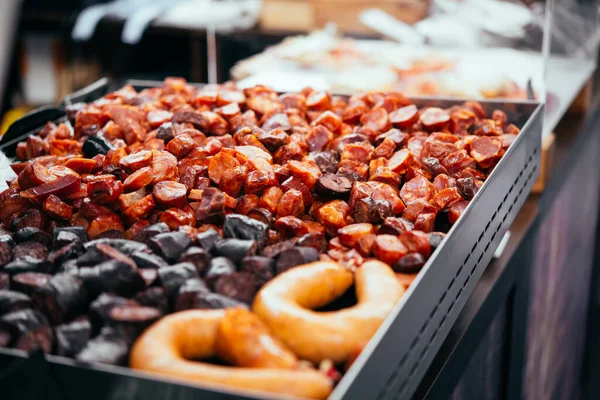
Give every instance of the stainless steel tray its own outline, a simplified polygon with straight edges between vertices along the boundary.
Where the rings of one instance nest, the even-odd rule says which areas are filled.
[[[491,259],[496,248],[524,202],[539,174],[543,105],[533,102],[516,102],[488,101],[481,102],[488,112],[498,108],[505,110],[512,121],[521,128],[521,132],[458,221],[451,229],[443,242],[432,255],[412,285],[382,325],[331,395],[329,399],[406,399],[411,398],[434,357]],[[56,398],[80,398],[83,392],[87,399],[192,399],[274,398],[261,392],[254,395],[225,387],[216,389],[207,385],[190,385],[121,367],[94,365],[81,365],[70,359],[49,355],[45,357],[47,363],[39,362],[40,354],[24,362],[26,355],[14,350],[0,349],[0,389],[2,385],[2,368],[13,368],[13,379],[7,382],[9,386],[28,387],[45,378],[46,386],[56,388]],[[35,111],[11,127],[0,144],[0,150],[11,156],[18,141],[40,129],[48,119],[59,119],[65,117],[61,107]],[[107,93],[110,87],[108,80],[102,80],[87,88],[66,97],[63,104],[92,101]],[[414,98],[416,105],[434,105],[445,108],[463,101],[458,100]],[[130,81],[138,89],[160,85],[153,81]],[[16,393],[19,399],[25,398],[20,388]],[[31,371],[37,369],[41,371],[18,374],[20,370]],[[0,165],[0,172],[8,166]],[[45,392],[46,397],[55,393]]]

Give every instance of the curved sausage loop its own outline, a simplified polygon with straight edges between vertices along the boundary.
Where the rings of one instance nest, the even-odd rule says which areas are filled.
[[[389,266],[379,261],[368,261],[358,268],[355,275],[335,262],[317,262],[293,268],[278,276],[265,285],[258,294],[253,305],[253,310],[279,339],[285,343],[300,359],[306,359],[316,364],[325,359],[329,359],[336,363],[344,362],[359,348],[369,340],[403,294],[405,290]],[[358,303],[350,308],[329,312],[312,311],[329,303],[344,293],[355,282]]]
[[[332,391],[332,381],[317,370],[309,369],[257,368],[246,368],[223,366],[189,360],[210,358],[215,355],[218,332],[221,322],[225,317],[225,310],[190,310],[172,314],[162,318],[144,332],[135,343],[131,351],[130,366],[135,369],[160,374],[194,383],[203,383],[232,386],[240,388],[284,394],[299,397],[315,399],[326,399]]]

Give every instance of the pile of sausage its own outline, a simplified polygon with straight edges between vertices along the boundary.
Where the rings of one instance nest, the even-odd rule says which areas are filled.
[[[344,365],[350,364],[455,222],[520,131],[497,109],[490,117],[477,101],[446,109],[432,107],[419,109],[399,93],[363,93],[344,98],[309,89],[280,95],[261,85],[241,91],[232,84],[196,88],[177,78],[167,78],[162,86],[138,92],[128,85],[92,103],[67,106],[67,120],[57,125],[51,122],[17,146],[16,177],[0,195],[0,346],[30,350],[37,348],[83,361],[121,364],[186,379],[316,398],[326,397]],[[357,297],[342,309],[314,312],[343,295],[354,285]],[[236,368],[186,360],[216,357]]]

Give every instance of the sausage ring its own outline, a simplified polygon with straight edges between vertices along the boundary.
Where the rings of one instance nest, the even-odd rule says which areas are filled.
[[[344,362],[361,346],[369,340],[403,294],[404,289],[389,266],[379,261],[368,261],[358,268],[354,276],[350,271],[336,263],[323,261],[309,264],[291,269],[278,276],[264,286],[258,294],[253,305],[254,312],[260,317],[276,336],[280,339],[299,357],[316,363],[328,358],[335,363]],[[329,303],[341,295],[355,282],[358,303],[350,308],[329,312],[312,311]]]
[[[332,389],[332,381],[317,370],[297,368],[293,369],[275,368],[249,368],[222,366],[190,360],[214,357],[217,347],[217,338],[221,323],[226,315],[226,310],[191,310],[176,313],[162,318],[144,332],[135,343],[131,351],[130,364],[132,368],[160,374],[196,383],[200,382],[234,386],[240,388],[278,393],[307,398],[326,399]]]

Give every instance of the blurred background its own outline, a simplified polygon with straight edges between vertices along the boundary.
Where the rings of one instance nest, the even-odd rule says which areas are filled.
[[[582,0],[535,1],[475,0],[89,0],[1,0],[0,18],[4,19],[0,44],[0,105],[3,129],[24,112],[41,104],[60,102],[64,95],[86,86],[103,76],[122,81],[130,78],[160,80],[167,76],[180,76],[194,82],[221,82],[232,79],[244,86],[263,83],[282,91],[299,90],[306,86],[342,93],[364,90],[400,90],[409,95],[546,101],[555,123],[589,79],[596,65],[598,35],[597,26],[598,2]]]

